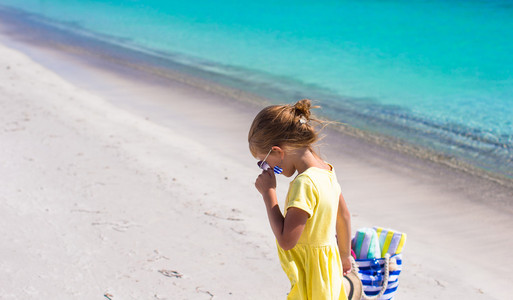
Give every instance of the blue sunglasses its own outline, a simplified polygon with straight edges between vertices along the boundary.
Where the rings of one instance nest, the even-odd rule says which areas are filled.
[[[264,159],[264,160],[258,162],[257,164],[261,170],[267,170],[271,167],[270,166],[266,161],[267,157],[269,156],[272,151],[272,148],[268,153]],[[276,165],[273,169],[274,173],[277,174],[281,174],[283,171],[283,169],[277,166]]]

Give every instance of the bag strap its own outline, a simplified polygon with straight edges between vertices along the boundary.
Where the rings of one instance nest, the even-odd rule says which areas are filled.
[[[389,270],[390,254],[386,253],[384,258],[385,260],[385,266],[384,264],[385,270],[383,280],[383,284],[380,291],[377,295],[373,296],[368,296],[366,295],[364,289],[362,292],[362,299],[369,300],[376,300],[380,298],[385,292],[387,288],[388,284],[389,274]],[[354,270],[358,273],[358,266],[355,261],[354,258],[351,257],[352,266]]]

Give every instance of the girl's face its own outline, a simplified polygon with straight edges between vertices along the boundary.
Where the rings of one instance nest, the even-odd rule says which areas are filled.
[[[268,164],[271,169],[277,167],[282,170],[282,175],[287,177],[291,177],[295,173],[295,169],[292,165],[288,163],[288,156],[286,152],[281,148],[277,146],[274,146],[271,151],[265,154],[261,153],[256,156],[257,159],[259,159],[258,165],[261,166],[264,162]]]

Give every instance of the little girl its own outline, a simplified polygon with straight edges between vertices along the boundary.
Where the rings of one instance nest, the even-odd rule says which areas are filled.
[[[292,283],[287,299],[347,299],[342,283],[342,277],[351,270],[350,255],[350,216],[332,165],[325,162],[314,152],[312,145],[319,139],[312,122],[322,123],[310,117],[311,100],[302,100],[293,105],[277,105],[264,108],[255,118],[251,126],[248,137],[250,151],[254,157],[260,160],[258,164],[263,170],[256,180],[255,185],[262,196],[265,203],[270,224],[277,241],[279,258],[283,269]],[[297,170],[298,175],[291,181],[285,203],[284,216],[279,208],[276,192],[276,182],[275,173],[291,177]]]

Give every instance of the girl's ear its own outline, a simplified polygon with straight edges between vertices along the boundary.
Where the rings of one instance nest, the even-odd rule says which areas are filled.
[[[272,148],[273,152],[278,153],[279,157],[280,155],[281,160],[283,160],[285,153],[284,149],[278,146],[273,146]]]

